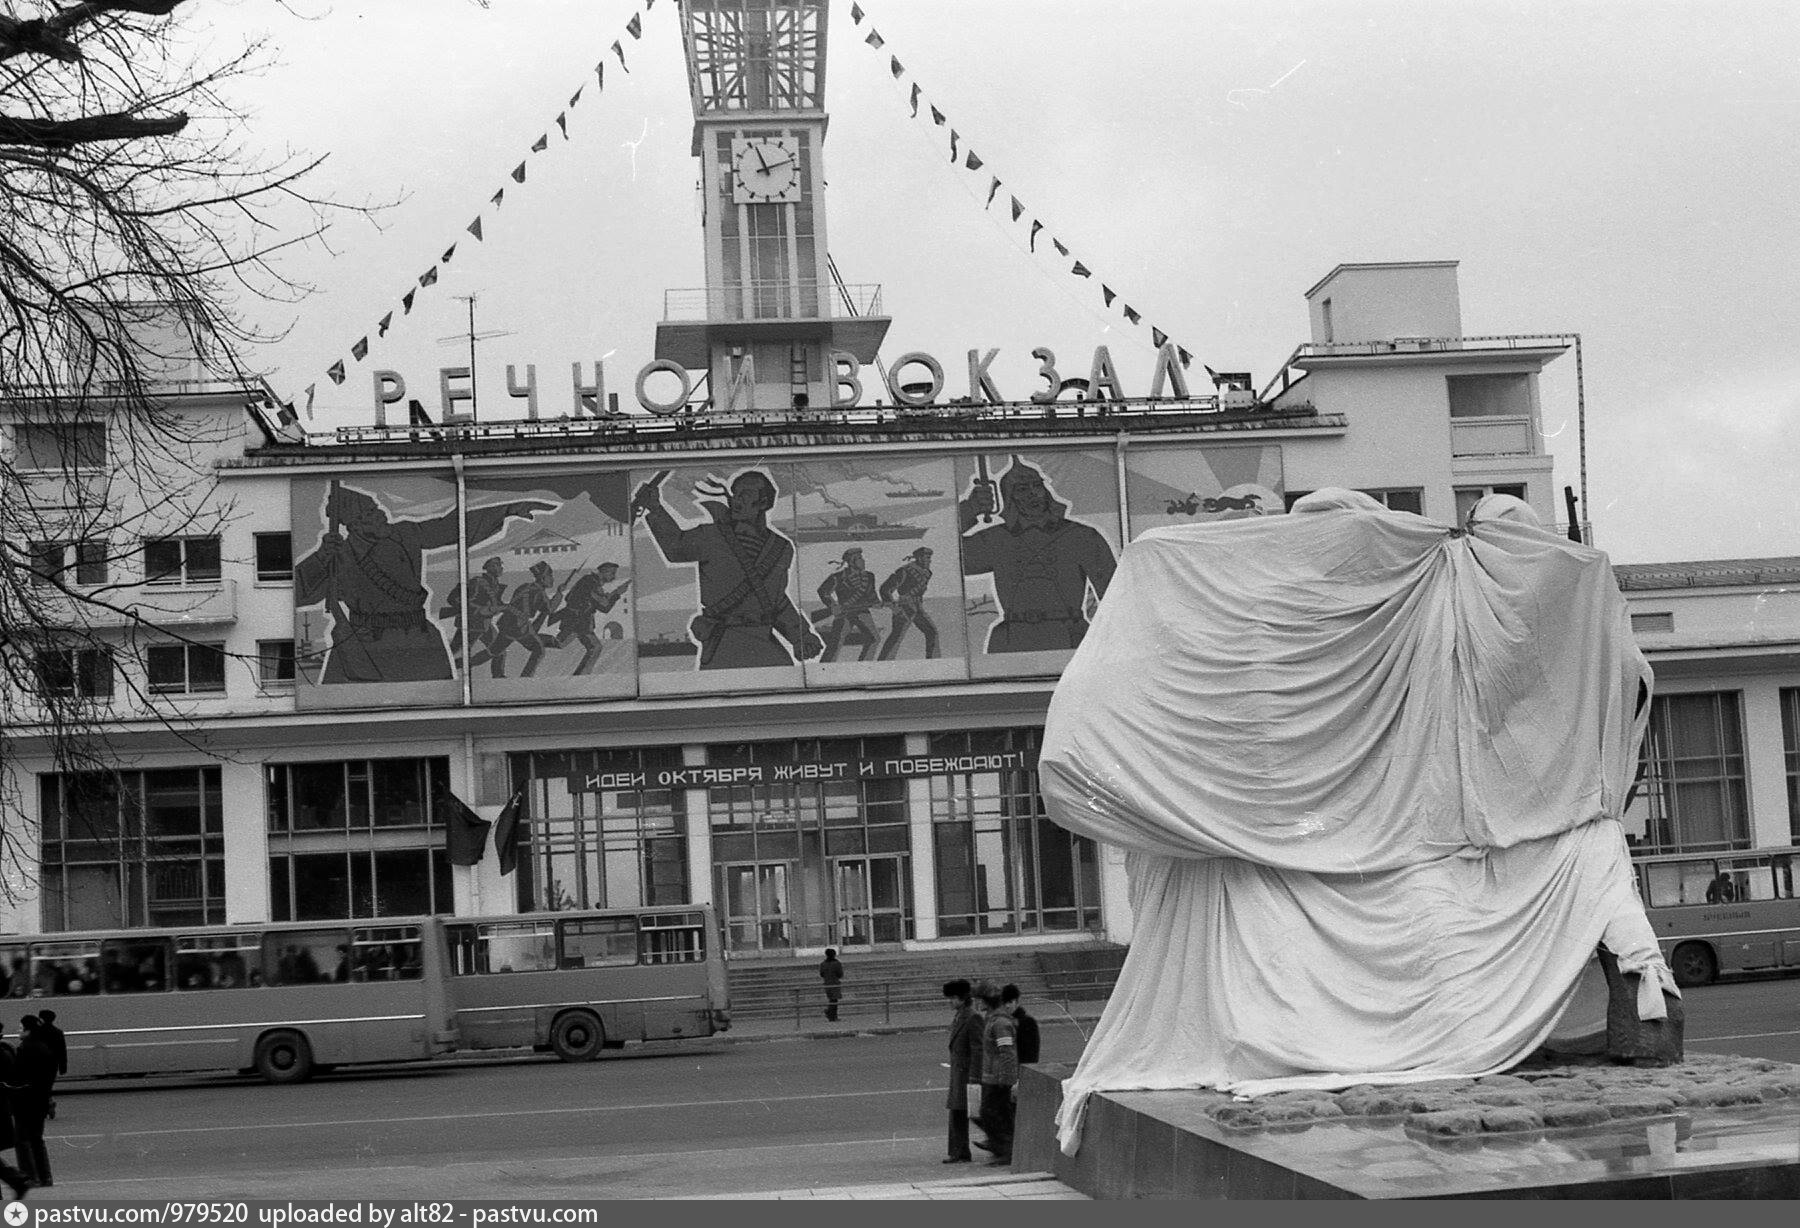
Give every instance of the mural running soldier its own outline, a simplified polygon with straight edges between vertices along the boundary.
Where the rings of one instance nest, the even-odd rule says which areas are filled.
[[[840,649],[845,643],[862,645],[857,661],[867,661],[876,653],[878,639],[870,614],[879,600],[875,575],[867,569],[861,547],[850,547],[844,551],[840,564],[831,571],[816,591],[826,608],[812,616],[815,623],[830,619],[830,624],[825,633],[821,662],[834,662]]]
[[[515,587],[510,597],[495,619],[495,630],[491,643],[491,677],[505,678],[505,654],[510,644],[517,643],[526,648],[528,656],[520,677],[532,677],[548,646],[538,632],[551,612],[552,600],[549,590],[555,575],[549,563],[541,561],[530,566],[531,578]]]
[[[322,603],[331,619],[331,641],[319,676],[322,684],[415,682],[451,679],[454,675],[442,632],[428,617],[429,596],[424,582],[425,552],[458,543],[457,509],[429,520],[392,520],[373,496],[332,481],[325,503],[326,528],[317,547],[293,567],[297,609]],[[497,535],[509,519],[530,517],[553,506],[538,500],[467,510],[468,541],[479,542]]]
[[[498,557],[490,557],[483,563],[481,572],[469,579],[467,607],[462,600],[462,585],[453,588],[439,616],[455,619],[457,629],[452,637],[450,651],[454,657],[461,652],[466,607],[470,645],[481,645],[475,665],[488,658],[494,633],[493,619],[505,602],[505,590],[502,578],[505,563]]]
[[[1096,602],[1103,596],[1117,564],[1112,548],[1098,529],[1067,517],[1067,505],[1054,496],[1040,471],[1017,456],[999,480],[1000,522],[970,533],[979,520],[995,512],[995,483],[980,477],[972,483],[970,494],[959,502],[963,574],[992,574],[1001,617],[990,629],[985,652],[999,653],[1073,649],[1079,645],[1089,627],[1086,606],[1090,590]]]
[[[617,563],[607,562],[577,579],[563,601],[549,616],[560,627],[554,643],[559,648],[565,647],[573,640],[579,640],[585,653],[573,671],[573,675],[584,675],[590,672],[601,656],[603,645],[595,630],[595,617],[611,611],[629,587],[629,580],[610,590],[605,587],[618,575]]]
[[[879,600],[893,609],[890,630],[879,651],[878,661],[892,660],[907,629],[916,625],[924,635],[924,659],[936,659],[939,651],[938,629],[922,603],[931,578],[932,548],[919,547],[880,585]]]
[[[787,594],[795,550],[792,542],[767,524],[767,513],[774,507],[778,489],[769,474],[757,469],[739,474],[727,490],[702,490],[726,496],[701,502],[711,521],[683,528],[663,505],[659,488],[669,471],[661,472],[642,484],[632,500],[633,511],[642,515],[653,539],[669,563],[697,563],[700,611],[690,622],[690,634],[699,646],[699,669],[726,669],[785,666],[818,656],[824,645]],[[777,634],[791,646],[791,652],[776,639]]]

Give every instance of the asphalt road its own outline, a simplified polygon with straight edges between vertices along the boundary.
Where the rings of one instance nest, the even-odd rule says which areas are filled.
[[[336,1074],[288,1089],[231,1079],[96,1081],[59,1087],[60,1112],[49,1133],[58,1186],[33,1197],[49,1201],[111,1197],[633,1198],[937,1180],[969,1171],[938,1164],[943,1152],[944,1041],[937,1032],[866,1037],[632,1048],[583,1066],[538,1059]],[[1800,1062],[1800,978],[1772,978],[1699,988],[1686,992],[1688,1048]],[[1044,1061],[1074,1061],[1082,1039],[1071,1024],[1044,1018]]]

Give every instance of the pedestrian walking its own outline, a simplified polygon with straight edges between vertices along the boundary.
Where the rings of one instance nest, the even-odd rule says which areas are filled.
[[[40,1020],[34,1015],[26,1015],[21,1022],[21,1036],[8,1089],[11,1098],[16,1150],[23,1175],[34,1185],[51,1187],[54,1183],[44,1139],[44,1129],[51,1089],[55,1079],[55,1057],[40,1030]]]
[[[828,947],[818,969],[818,973],[824,985],[824,992],[827,1004],[824,1013],[826,1020],[834,1022],[838,1020],[838,1006],[841,996],[841,983],[844,978],[844,967],[838,959],[836,950]]]
[[[3,1039],[4,1029],[0,1024],[0,1151],[16,1146],[12,1109],[14,1070],[16,1051],[13,1045]],[[0,1159],[0,1181],[4,1181],[12,1190],[15,1199],[22,1199],[33,1184],[23,1172]],[[18,1148],[20,1162],[24,1163],[24,1148]]]
[[[973,1000],[970,982],[965,979],[957,979],[945,983],[942,990],[944,996],[956,1004],[949,1032],[948,1151],[944,1164],[972,1161],[969,1132],[969,1083],[979,1083],[981,1071],[983,1018]]]
[[[973,991],[988,1008],[983,1034],[981,1078],[982,1091],[979,1123],[988,1135],[986,1149],[993,1153],[990,1166],[1011,1165],[1014,1128],[1014,1097],[1018,1074],[1017,1029],[1012,1013],[1002,1005],[1000,989],[991,981],[984,980]]]
[[[1039,1022],[1025,1010],[1020,1002],[1020,992],[1016,984],[1007,984],[1002,988],[1001,995],[1002,1006],[1012,1012],[1017,1032],[1017,1051],[1019,1064],[1034,1064],[1039,1060],[1040,1044]]]
[[[58,1078],[67,1074],[67,1050],[65,1034],[55,1023],[56,1014],[54,1010],[46,1009],[38,1012],[40,1023],[40,1030],[50,1048],[55,1061],[55,1072]],[[47,1115],[49,1119],[56,1119],[56,1102],[53,1095],[49,1102]]]

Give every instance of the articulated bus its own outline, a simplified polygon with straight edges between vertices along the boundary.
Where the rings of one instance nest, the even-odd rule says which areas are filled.
[[[414,917],[0,936],[0,984],[23,1014],[51,1007],[66,1035],[70,1077],[217,1071],[255,1072],[271,1083],[293,1083],[338,1065],[421,1061],[459,1048],[538,1048],[575,1062],[626,1042],[706,1036],[730,1026],[722,945],[710,907],[566,912],[476,918]]]
[[[1800,970],[1800,899],[1796,895],[1796,861],[1800,859],[1800,847],[1778,847],[1716,854],[1670,854],[1634,858],[1640,897],[1677,983],[1684,987],[1708,984],[1721,973],[1786,968]]]

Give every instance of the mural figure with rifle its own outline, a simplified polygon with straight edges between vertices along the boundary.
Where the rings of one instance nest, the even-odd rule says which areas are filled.
[[[559,648],[565,647],[572,641],[580,641],[585,653],[572,672],[576,676],[588,674],[602,655],[603,645],[595,629],[595,620],[598,615],[610,612],[622,597],[630,583],[629,579],[610,589],[606,587],[616,578],[619,568],[615,562],[604,562],[592,571],[583,571],[559,606],[552,609],[550,619],[559,625],[555,645]]]
[[[1001,615],[989,631],[985,651],[989,654],[1072,649],[1080,644],[1089,626],[1089,599],[1096,603],[1104,594],[1117,564],[1110,542],[1093,526],[1068,517],[1068,505],[1055,496],[1039,469],[1015,455],[997,483],[988,477],[986,457],[979,458],[979,473],[958,505],[964,575],[991,574]]]
[[[373,496],[335,481],[330,482],[324,508],[326,527],[316,548],[294,564],[295,607],[323,604],[330,620],[330,643],[319,675],[321,684],[406,682],[448,680],[455,676],[442,632],[428,615],[429,596],[424,578],[426,552],[455,546],[459,540],[456,508],[429,520],[393,519]],[[553,507],[541,501],[519,501],[467,511],[468,542],[479,543],[498,534],[510,518],[529,518]]]
[[[517,585],[495,619],[495,632],[489,646],[492,677],[506,678],[505,658],[508,647],[515,642],[525,648],[528,656],[520,677],[532,677],[548,645],[539,633],[550,614],[555,599],[548,593],[554,571],[549,563],[540,561],[530,566],[530,579]],[[479,663],[472,657],[471,665]]]
[[[639,486],[632,503],[667,562],[696,564],[701,609],[690,622],[689,634],[699,647],[698,668],[707,670],[786,666],[818,656],[825,646],[789,597],[789,581],[796,551],[791,540],[767,524],[768,512],[775,506],[778,490],[768,472],[751,468],[739,474],[727,488],[715,484],[696,487],[700,494],[710,496],[699,504],[710,520],[684,528],[663,505],[660,488],[670,471],[661,471]]]

